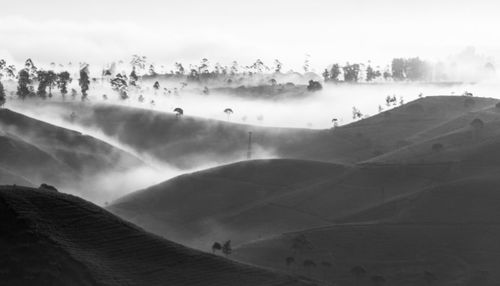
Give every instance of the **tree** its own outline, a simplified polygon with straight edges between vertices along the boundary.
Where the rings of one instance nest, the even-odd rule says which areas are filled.
[[[138,81],[138,77],[135,70],[135,68],[134,66],[129,76],[129,84],[132,86],[136,86],[136,82]]]
[[[353,120],[357,119],[362,117],[363,115],[360,111],[360,110],[355,107],[353,107],[352,110],[352,114]]]
[[[158,81],[157,81],[156,80],[153,86],[154,90],[155,88],[155,94],[158,89],[159,91],[160,85]]]
[[[232,253],[231,240],[229,240],[225,242],[222,247],[222,252],[227,256],[231,254]]]
[[[53,86],[55,86],[57,82],[57,74],[53,71],[52,70],[48,71],[39,70],[37,73],[37,79],[39,83],[38,88],[37,94],[42,97],[46,97],[46,89],[48,86],[49,90],[49,97],[52,97],[52,90]]]
[[[86,99],[87,97],[87,92],[89,89],[90,80],[89,79],[89,74],[88,65],[85,64],[80,70],[80,74],[79,83],[81,89],[82,97],[82,101]]]
[[[274,69],[276,73],[280,73],[282,68],[282,63],[277,59],[274,60],[275,67]]]
[[[233,110],[230,108],[226,108],[224,111],[224,112],[227,116],[229,121],[229,119],[230,115],[233,114]]]
[[[18,78],[17,94],[20,98],[24,100],[27,96],[31,94],[33,89],[31,85],[32,81],[30,77],[29,71],[26,68],[19,71]]]
[[[156,76],[157,74],[156,72],[153,64],[150,64],[149,69],[149,74],[152,76]]]
[[[184,69],[183,65],[179,62],[176,62],[175,64],[176,70],[175,74],[178,75],[184,75],[185,70]]]
[[[343,69],[344,75],[344,81],[349,82],[357,82],[359,78],[360,66],[359,64],[351,64],[347,63],[342,69]]]
[[[328,70],[329,69],[325,69],[323,73],[322,74],[323,77],[325,82],[329,80],[330,76],[330,74]]]
[[[377,76],[377,74],[371,66],[370,65],[367,67],[366,74],[366,81],[370,82],[370,81],[374,80]],[[379,74],[381,73],[379,72],[378,72]]]
[[[222,249],[222,245],[218,242],[214,242],[214,244],[212,246],[212,253],[216,254],[214,253],[217,251],[221,251]]]
[[[176,114],[176,118],[178,118],[184,114],[184,112],[182,108],[177,107],[177,108],[174,109],[174,111]]]
[[[113,90],[117,91],[120,96],[120,98],[124,100],[128,98],[128,87],[126,79],[119,73],[115,76],[115,78],[110,81],[110,85],[111,84]]]
[[[392,61],[391,65],[392,75],[393,79],[396,80],[400,81],[406,79],[406,75],[405,60],[402,58],[394,58]]]
[[[2,84],[0,80],[0,107],[2,107],[6,102],[6,96],[3,84]]]
[[[67,91],[67,86],[72,80],[70,76],[70,73],[66,71],[62,71],[64,72],[60,72],[57,76],[57,86],[60,90],[61,93],[63,97],[67,94],[68,90]]]
[[[136,69],[140,71],[142,71],[145,69],[146,63],[146,57],[144,56],[140,56],[136,54],[134,54],[130,62],[131,66]]]
[[[338,81],[338,78],[341,72],[340,70],[340,66],[337,64],[333,64],[333,65],[330,71],[330,78],[334,81]]]
[[[25,62],[25,68],[29,73],[31,78],[32,78],[36,77],[37,73],[37,68],[33,62],[29,57]]]
[[[312,80],[309,80],[309,82],[307,88],[308,91],[318,91],[322,89],[322,86],[320,82]]]
[[[360,281],[367,273],[366,269],[364,267],[357,265],[359,266],[353,266],[355,267],[351,268],[350,272],[355,278],[355,285],[358,286]]]

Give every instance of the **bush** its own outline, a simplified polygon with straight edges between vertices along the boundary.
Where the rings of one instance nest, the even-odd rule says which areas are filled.
[[[478,130],[483,128],[484,127],[484,123],[481,119],[475,118],[470,124],[474,129]]]

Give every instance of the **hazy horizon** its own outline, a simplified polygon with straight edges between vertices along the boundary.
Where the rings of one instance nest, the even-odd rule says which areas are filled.
[[[222,0],[210,1],[168,1],[148,0],[139,2],[111,0],[107,1],[75,1],[49,0],[4,3],[0,12],[0,37],[2,41],[0,57],[19,63],[30,57],[36,62],[47,64],[51,62],[87,62],[99,66],[113,61],[128,60],[133,53],[147,56],[149,62],[170,66],[177,61],[195,65],[202,58],[208,58],[212,63],[219,62],[226,65],[235,59],[243,64],[250,64],[258,58],[269,64],[276,58],[284,63],[283,70],[300,70],[306,57],[310,59],[311,68],[317,72],[333,62],[372,62],[377,65],[388,65],[393,57],[419,57],[431,61],[445,61],[469,47],[475,47],[478,55],[490,58],[494,63],[500,54],[500,45],[494,34],[493,28],[499,26],[500,21],[494,14],[500,4],[494,1],[477,1],[475,6],[467,5],[467,1],[421,1],[415,2],[388,0],[374,2],[361,0],[344,2],[340,1],[250,1],[246,2]]]

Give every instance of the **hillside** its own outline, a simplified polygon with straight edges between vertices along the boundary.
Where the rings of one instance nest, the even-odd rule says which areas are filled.
[[[344,219],[345,223],[276,236],[272,238],[242,245],[235,252],[235,256],[240,260],[277,269],[287,270],[291,273],[300,274],[346,285],[355,285],[356,278],[350,273],[351,268],[358,265],[362,266],[368,273],[361,280],[368,282],[371,276],[378,275],[383,276],[389,285],[427,285],[430,272],[435,279],[430,285],[494,285],[500,277],[495,270],[500,266],[499,246],[496,242],[500,239],[500,225],[498,203],[500,199],[500,180],[493,176],[460,180],[455,182],[425,189],[415,194],[388,202]],[[304,260],[312,260],[318,267],[303,267]],[[287,266],[286,257],[293,257],[295,262]]]
[[[439,135],[456,130],[455,124],[447,127],[446,123],[470,113],[494,107],[498,100],[489,98],[454,96],[434,96],[422,98],[362,120],[331,130],[318,130],[291,128],[277,128],[249,125],[213,120],[191,116],[187,113],[179,118],[172,113],[108,104],[85,104],[66,102],[62,103],[48,102],[39,107],[41,112],[52,115],[56,114],[69,121],[69,116],[73,111],[78,115],[73,123],[100,130],[109,137],[117,138],[120,142],[154,158],[183,169],[189,169],[200,165],[229,163],[246,158],[248,142],[248,132],[252,131],[253,153],[255,158],[268,158],[273,157],[323,161],[347,164],[360,162],[430,138],[427,132],[440,126]]]
[[[326,163],[294,160],[282,159],[278,160],[264,160],[244,161],[177,177],[152,187],[128,195],[112,203],[108,208],[112,212],[145,228],[150,231],[160,234],[170,239],[205,249],[210,246],[213,239],[225,239],[230,238],[235,242],[267,232],[259,232],[246,223],[239,226],[246,229],[240,233],[224,223],[227,220],[270,205],[281,197],[287,196],[322,181],[340,176],[349,169],[339,165]],[[274,220],[279,217],[270,217],[266,227],[270,227],[268,231],[273,231]],[[290,218],[289,223],[298,223],[302,224],[310,220],[295,222]]]
[[[229,261],[223,258],[189,249],[146,232],[139,228],[116,217],[95,205],[76,197],[51,191],[21,187],[1,186],[0,191],[0,231],[1,235],[0,244],[0,280],[7,285],[163,285],[248,285],[307,285],[307,283],[284,275]]]
[[[451,164],[417,165],[366,165],[351,167],[319,162],[279,159],[265,161],[245,161],[178,177],[144,190],[132,194],[116,201],[108,208],[114,213],[147,229],[176,241],[181,241],[195,247],[206,249],[216,240],[232,239],[235,243],[239,243],[282,233],[318,226],[330,225],[336,221],[374,207],[394,199],[418,192],[426,188],[463,178],[477,176],[489,172],[492,176],[499,168],[490,167],[478,168],[474,165],[455,163]]]
[[[0,155],[0,167],[7,174],[15,174],[15,176],[0,176],[0,183],[6,184],[29,183],[36,185],[46,183],[68,188],[75,192],[79,192],[84,184],[93,182],[99,177],[112,172],[121,172],[145,165],[140,159],[118,148],[92,137],[38,120],[7,109],[0,109],[0,148],[3,150]],[[97,195],[91,192],[81,193],[90,199],[95,199]],[[21,173],[24,180],[18,180]]]

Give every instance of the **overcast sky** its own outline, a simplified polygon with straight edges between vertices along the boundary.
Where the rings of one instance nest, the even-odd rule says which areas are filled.
[[[120,59],[129,59],[131,54],[136,53],[147,56],[153,63],[169,65],[178,60],[195,63],[205,56],[212,62],[228,63],[234,59],[245,65],[258,58],[268,62],[278,57],[284,64],[284,70],[300,67],[305,58],[309,53],[312,66],[318,69],[333,62],[357,61],[383,63],[397,56],[418,56],[432,60],[445,58],[469,46],[474,46],[481,53],[500,58],[500,32],[499,1],[431,0],[406,1],[398,0],[314,0],[304,1],[282,0],[249,0],[245,1],[227,0],[133,0],[34,0],[14,1],[0,0],[0,56],[17,61],[30,57],[39,62],[50,62],[85,61],[98,64]]]

